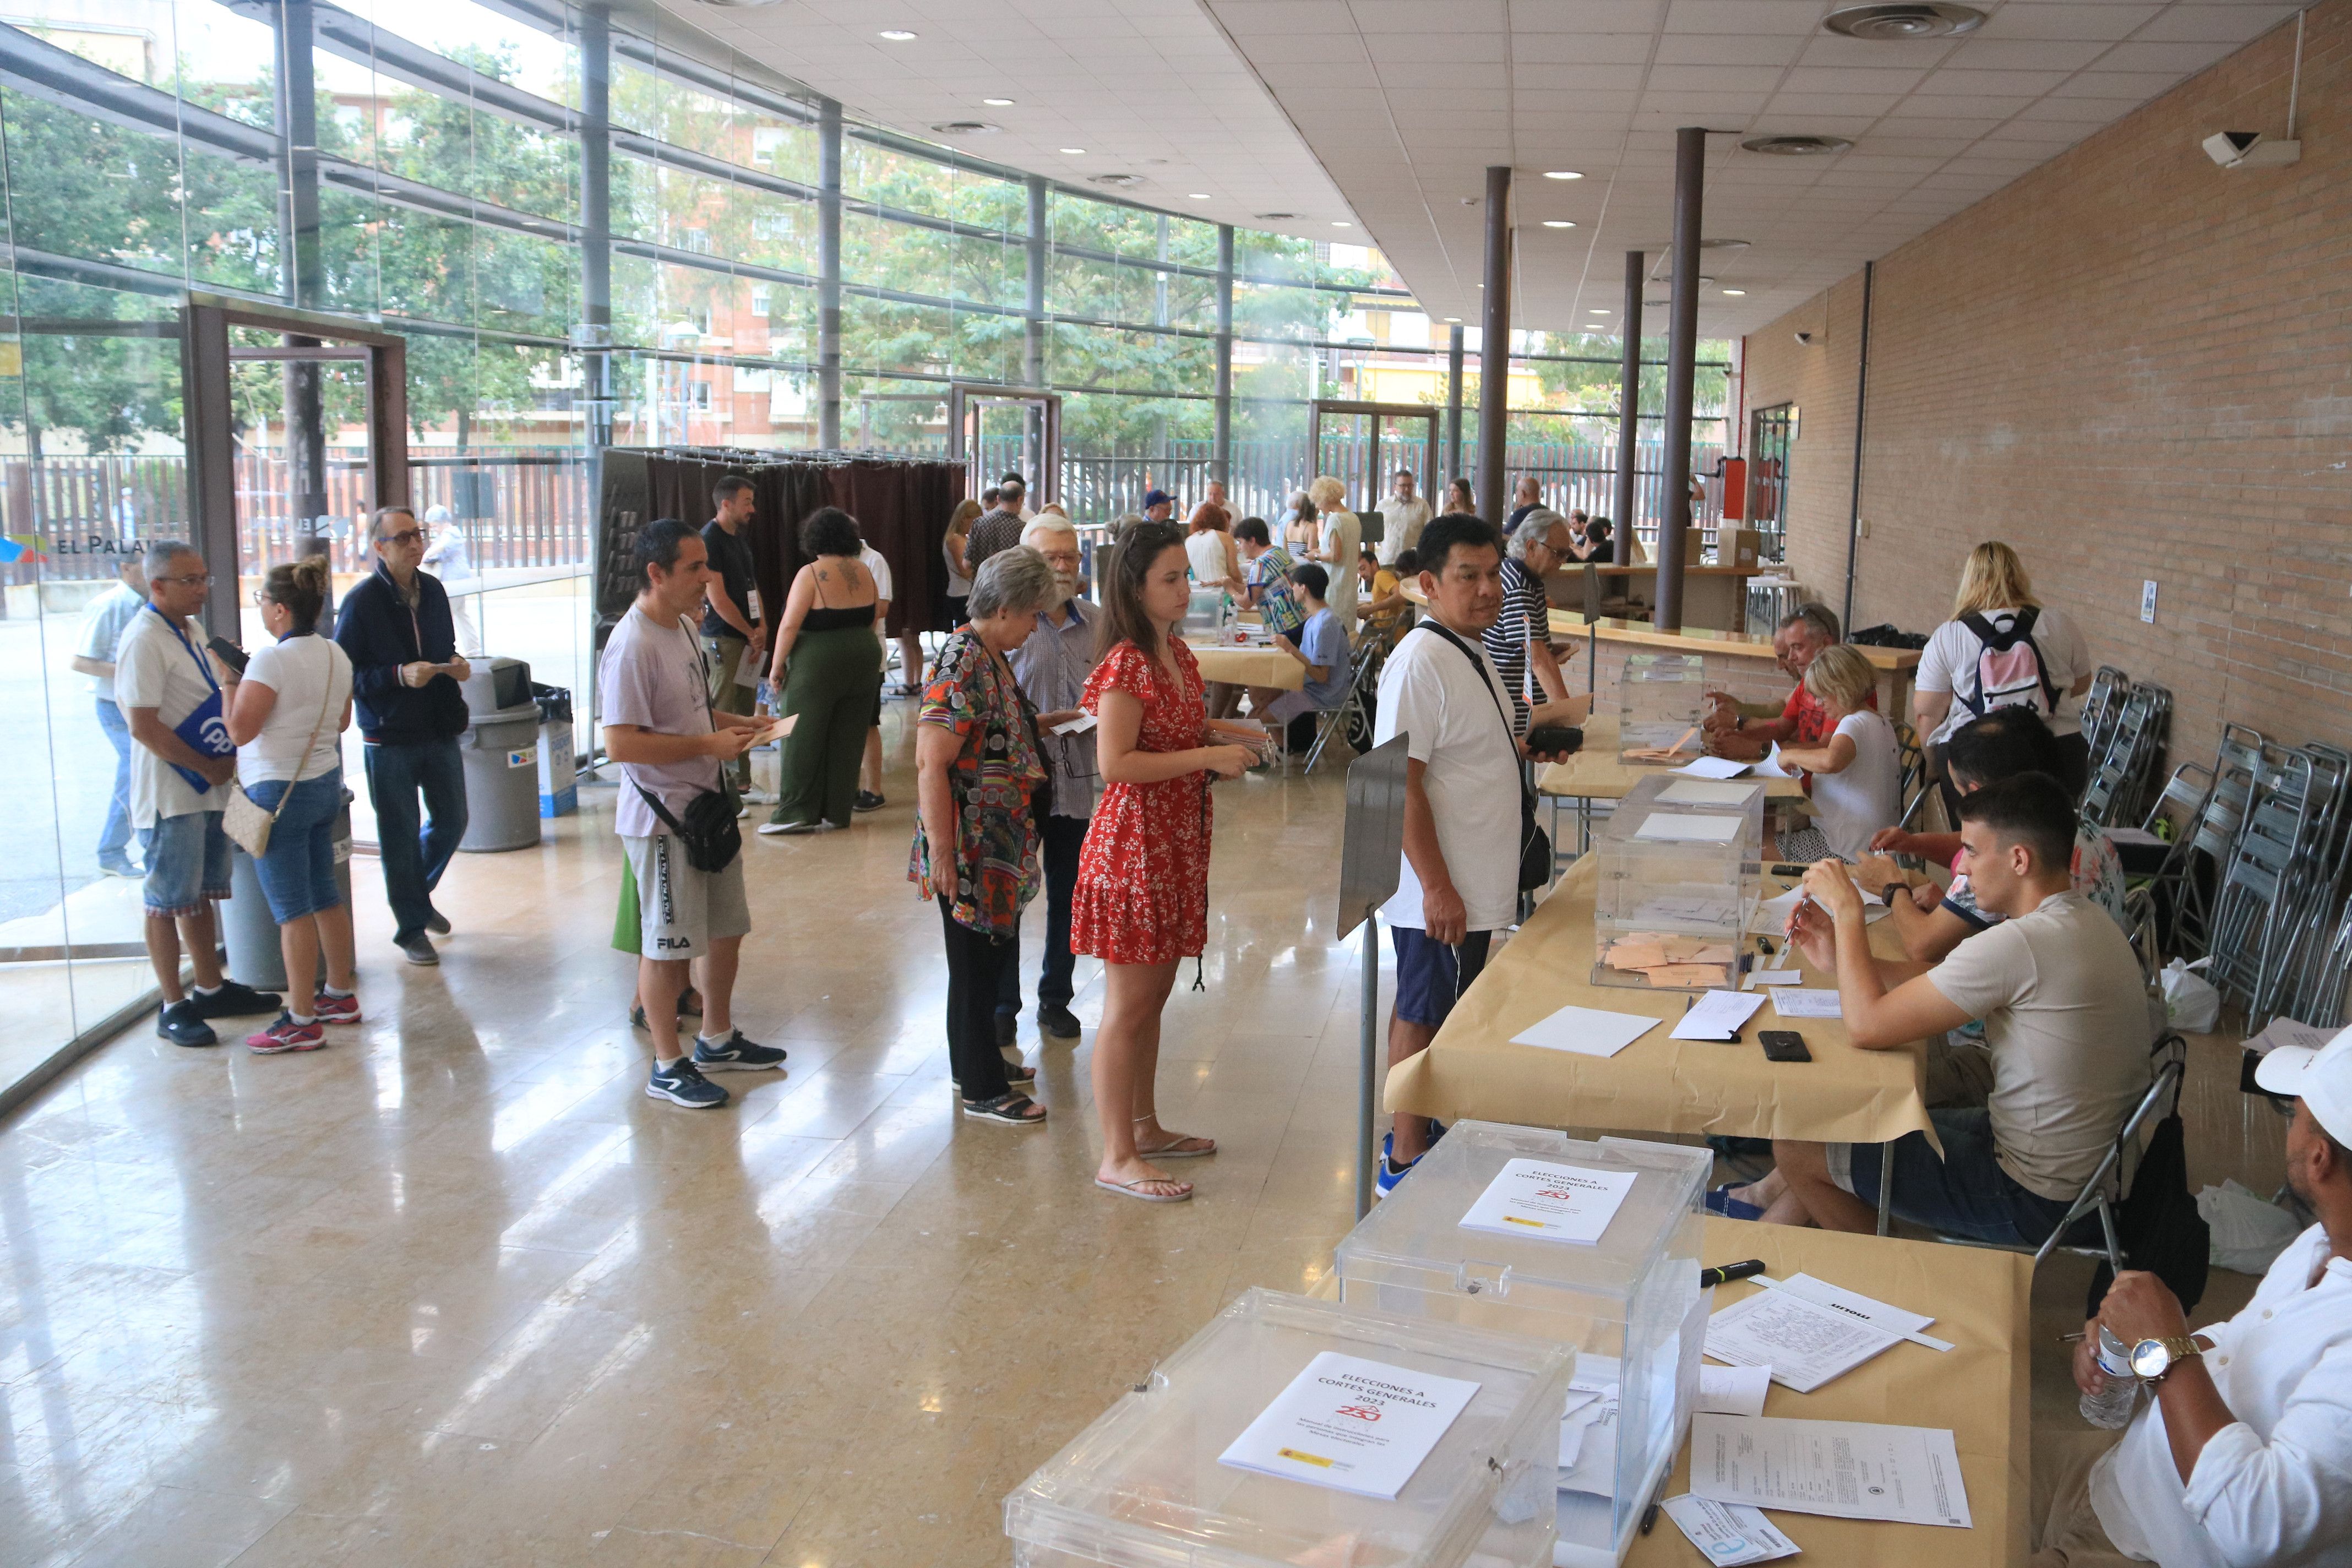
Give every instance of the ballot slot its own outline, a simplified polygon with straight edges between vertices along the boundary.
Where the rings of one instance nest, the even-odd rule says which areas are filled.
[[[1466,1121],[1455,1123],[1400,1185],[1334,1249],[1340,1301],[1350,1306],[1522,1335],[1572,1349],[1577,1354],[1576,1388],[1597,1393],[1582,1410],[1563,1405],[1556,1563],[1577,1568],[1612,1568],[1638,1532],[1640,1514],[1678,1452],[1696,1397],[1699,1359],[1711,1293],[1699,1289],[1702,1199],[1712,1158],[1704,1148],[1615,1141],[1586,1142],[1555,1131]],[[1600,1194],[1608,1218],[1590,1242],[1588,1225],[1554,1236],[1477,1226],[1496,1207],[1491,1189],[1520,1162],[1582,1175],[1553,1192]]]
[[[1254,1289],[1224,1310],[1005,1499],[1005,1522],[1019,1568],[1151,1568],[1177,1561],[1204,1568],[1273,1568],[1278,1564],[1351,1561],[1361,1542],[1379,1542],[1381,1563],[1402,1568],[1538,1568],[1552,1560],[1557,1435],[1573,1357],[1557,1344]],[[1251,1445],[1279,1425],[1285,1433],[1270,1450],[1273,1467],[1318,1474],[1318,1462],[1379,1459],[1383,1435],[1379,1405],[1427,1388],[1460,1393],[1462,1384],[1475,1385],[1455,1413],[1443,1401],[1434,1440],[1409,1449],[1393,1498],[1254,1468]],[[1313,1388],[1336,1364],[1327,1411],[1311,1410]]]
[[[1765,791],[1761,785],[1731,786],[1738,794],[1692,799],[1689,781],[1658,773],[1638,781],[1595,837],[1594,984],[1610,987],[1693,992],[1736,989],[1759,953],[1753,929],[1761,892]]]

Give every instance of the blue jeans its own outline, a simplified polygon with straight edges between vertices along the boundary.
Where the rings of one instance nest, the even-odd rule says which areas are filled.
[[[1932,1109],[1928,1115],[1945,1152],[1939,1160],[1923,1132],[1908,1132],[1894,1143],[1893,1215],[1946,1234],[2008,1245],[2037,1246],[2046,1239],[2072,1202],[2045,1198],[2017,1183],[1997,1163],[1989,1110],[1981,1108]],[[1877,1204],[1884,1144],[1850,1144],[1850,1193],[1867,1203]]]
[[[204,913],[208,903],[226,900],[231,894],[230,845],[224,830],[222,811],[201,811],[161,819],[140,834],[145,869],[143,894],[145,912],[151,916],[192,917]]]
[[[273,918],[279,924],[340,905],[342,900],[334,869],[333,826],[342,801],[342,776],[339,766],[326,773],[291,785],[281,780],[259,783],[247,791],[257,805],[278,811],[266,854],[256,861],[257,874]]]
[[[455,737],[432,742],[365,744],[363,753],[371,802],[377,819],[380,852],[389,903],[395,920],[395,942],[422,932],[435,911],[430,898],[464,834],[467,818],[463,767],[458,742]],[[418,810],[421,792],[425,816]]]
[[[1043,818],[1041,855],[1045,873],[1048,925],[1045,952],[1037,987],[1039,1006],[1059,1005],[1066,1008],[1074,996],[1075,956],[1070,947],[1071,907],[1081,852],[1089,823],[1086,818],[1048,815]],[[1007,964],[1000,973],[996,1011],[1003,1015],[1017,1015],[1022,1007],[1019,963]]]
[[[131,769],[131,739],[127,722],[114,700],[103,696],[94,699],[98,721],[118,754],[108,815],[97,847],[97,858],[101,867],[127,863],[125,852],[132,835],[129,808]]]

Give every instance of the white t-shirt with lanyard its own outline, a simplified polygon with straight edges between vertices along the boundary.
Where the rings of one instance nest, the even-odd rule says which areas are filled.
[[[339,722],[352,689],[352,667],[347,654],[328,637],[310,633],[261,647],[253,655],[242,679],[270,688],[278,696],[264,731],[237,752],[237,781],[247,788],[271,780],[300,781],[320,777],[341,765],[341,744]]]
[[[1462,637],[1470,658],[1426,621],[1400,642],[1381,672],[1375,745],[1405,732],[1410,759],[1423,763],[1423,780],[1448,875],[1465,905],[1467,931],[1496,931],[1508,927],[1517,915],[1521,816],[1521,761],[1509,730],[1507,692],[1475,637]],[[1402,858],[1398,889],[1380,913],[1390,925],[1425,930],[1423,890],[1408,857]]]
[[[222,692],[204,652],[205,635],[201,624],[192,618],[184,631],[149,605],[132,619],[116,650],[115,700],[127,718],[132,709],[153,709],[166,730],[175,730],[212,697]],[[191,785],[175,766],[134,740],[131,749],[131,811],[133,826],[145,830],[165,817],[226,810],[227,784],[200,790]]]

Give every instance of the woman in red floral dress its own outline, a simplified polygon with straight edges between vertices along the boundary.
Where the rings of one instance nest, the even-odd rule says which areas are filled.
[[[1084,843],[1072,904],[1071,949],[1104,960],[1107,997],[1092,1062],[1092,1083],[1106,1144],[1096,1181],[1105,1190],[1151,1202],[1180,1202],[1192,1196],[1192,1184],[1171,1178],[1149,1162],[1214,1153],[1213,1141],[1168,1131],[1158,1122],[1153,1098],[1161,1016],[1181,958],[1201,954],[1205,942],[1212,778],[1237,778],[1256,758],[1248,745],[1214,743],[1215,735],[1249,736],[1250,731],[1207,720],[1198,664],[1173,631],[1185,614],[1190,594],[1182,531],[1171,523],[1133,525],[1121,541],[1104,584],[1103,655],[1085,690],[1081,706],[1096,715],[1100,773],[1107,784]]]

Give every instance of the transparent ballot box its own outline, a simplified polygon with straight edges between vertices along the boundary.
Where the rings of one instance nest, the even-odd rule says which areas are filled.
[[[1727,789],[1722,784],[1666,774],[1640,781],[1596,836],[1594,984],[1641,989],[1698,990],[1736,987],[1742,960],[1754,952],[1750,929],[1760,895],[1764,794],[1762,785],[1732,780],[1731,789],[1747,788],[1742,799],[1707,798]]]
[[[1697,733],[1706,683],[1704,659],[1696,655],[1643,652],[1628,656],[1619,682],[1620,759],[1637,762],[1650,760],[1637,753],[1679,747],[1679,755],[1695,758],[1699,752]]]
[[[1005,1521],[1017,1567],[1263,1568],[1311,1563],[1356,1568],[1539,1568],[1553,1557],[1557,1433],[1572,1358],[1560,1345],[1413,1315],[1391,1315],[1253,1288],[1221,1313],[1005,1499]],[[1328,1384],[1341,1391],[1317,1420],[1349,1431],[1331,1439],[1311,1434],[1290,1447],[1255,1447],[1253,1440],[1296,1388]],[[1410,1459],[1435,1426],[1406,1406],[1345,1392],[1370,1363],[1373,1388],[1432,1392],[1475,1386],[1416,1464]],[[1388,1497],[1328,1485],[1336,1469],[1312,1449],[1360,1455],[1368,1479],[1385,1442],[1390,1461],[1411,1468]],[[1229,1461],[1257,1457],[1319,1479],[1311,1482]]]
[[[1344,1305],[1521,1334],[1573,1349],[1578,1362],[1561,1413],[1554,1563],[1571,1568],[1610,1568],[1622,1558],[1689,1429],[1710,1292],[1700,1290],[1701,1202],[1712,1160],[1706,1149],[1609,1138],[1589,1142],[1558,1131],[1465,1120],[1452,1126],[1416,1167],[1335,1249],[1335,1268]]]

